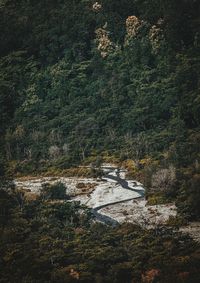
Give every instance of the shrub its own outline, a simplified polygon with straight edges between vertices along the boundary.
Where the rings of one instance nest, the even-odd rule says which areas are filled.
[[[59,182],[52,185],[48,184],[43,185],[42,196],[42,198],[47,199],[53,200],[57,199],[61,200],[63,199],[67,199],[71,198],[67,195],[66,194],[66,186],[61,182]]]
[[[168,169],[166,168],[158,170],[154,175],[153,173],[152,180],[152,187],[161,190],[165,191],[169,189],[174,185],[176,178],[176,172],[174,167],[172,166],[171,165]]]

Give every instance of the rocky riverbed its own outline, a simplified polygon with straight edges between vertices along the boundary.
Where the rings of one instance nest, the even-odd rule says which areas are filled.
[[[136,223],[146,227],[150,227],[156,225],[163,224],[167,222],[170,216],[176,216],[176,208],[174,204],[159,205],[153,206],[147,205],[147,201],[145,199],[145,190],[142,185],[142,184],[134,180],[126,179],[126,171],[110,164],[105,164],[101,167],[104,173],[103,179],[68,177],[49,177],[21,179],[14,180],[17,187],[26,190],[30,194],[35,195],[40,194],[42,187],[45,183],[53,184],[57,182],[61,182],[65,184],[66,188],[66,193],[71,196],[71,201],[78,201],[92,209],[98,221],[107,222],[120,223],[127,222]]]

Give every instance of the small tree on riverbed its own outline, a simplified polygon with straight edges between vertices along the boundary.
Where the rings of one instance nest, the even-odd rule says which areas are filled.
[[[48,200],[59,200],[68,199],[70,198],[69,195],[66,194],[66,186],[61,182],[59,182],[52,185],[48,184],[48,183],[43,185],[42,187],[43,187],[41,195],[42,198]]]

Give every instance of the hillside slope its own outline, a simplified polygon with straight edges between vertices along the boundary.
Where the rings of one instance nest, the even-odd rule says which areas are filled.
[[[199,218],[199,202],[200,167],[199,144],[200,109],[199,86],[200,59],[199,55],[200,39],[198,31],[199,21],[199,1],[164,1],[158,4],[156,0],[146,1],[134,1],[122,0],[94,2],[90,1],[25,1],[21,0],[16,2],[3,0],[1,4],[0,15],[1,43],[0,54],[0,64],[1,138],[1,156],[8,163],[9,172],[26,174],[39,173],[54,168],[65,169],[100,156],[113,156],[121,161],[129,159],[135,161],[134,177],[139,177],[149,189],[154,185],[152,176],[161,170],[169,170],[173,167],[176,172],[176,179],[173,183],[173,192],[168,192],[166,198],[181,198],[180,202],[185,204],[180,208],[188,218]],[[163,184],[158,184],[162,190]]]

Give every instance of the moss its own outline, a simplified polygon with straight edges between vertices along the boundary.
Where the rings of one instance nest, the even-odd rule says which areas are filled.
[[[160,194],[161,195],[155,195],[157,194],[149,196],[148,196],[147,200],[147,204],[150,205],[154,205],[163,204],[167,203],[167,201],[165,197]]]
[[[166,224],[169,226],[178,227],[182,226],[187,224],[186,220],[182,217],[180,216],[170,216]]]

